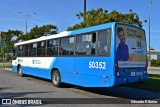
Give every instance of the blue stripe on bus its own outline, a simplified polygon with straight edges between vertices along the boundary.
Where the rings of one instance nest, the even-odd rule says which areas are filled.
[[[55,56],[52,62],[49,67],[49,69],[52,69],[53,64],[54,64],[56,59],[57,59]]]
[[[71,35],[73,31],[69,31],[67,36],[70,36]]]

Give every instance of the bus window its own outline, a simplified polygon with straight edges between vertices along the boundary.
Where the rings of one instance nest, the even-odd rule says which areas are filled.
[[[13,59],[14,61],[17,57],[17,46],[14,46],[13,49]]]
[[[109,34],[107,30],[105,30],[103,31],[98,32],[98,54],[101,55],[106,55],[109,51],[108,47],[110,47],[108,45],[110,44],[106,43],[110,41],[108,40],[110,36],[110,32]]]
[[[59,55],[73,55],[74,53],[74,37],[69,37],[65,38],[62,38],[61,41],[59,51]]]
[[[29,56],[36,56],[36,53],[37,43],[33,43],[29,44]]]
[[[24,45],[23,46],[22,49],[23,47],[22,52],[22,56],[28,56],[28,44]]]
[[[46,49],[45,51],[46,48],[46,44],[45,41],[41,41],[43,42],[38,42],[37,45],[37,56],[45,56]]]
[[[21,45],[19,46],[18,47],[17,54],[18,56],[22,56],[23,49],[22,51],[23,46]]]
[[[93,34],[89,34],[81,35],[77,36],[77,37],[76,41],[77,39],[76,44],[76,54],[79,55],[94,55],[95,53],[96,48],[95,50],[96,46],[96,33],[91,33]]]
[[[56,39],[52,40],[48,40],[47,43],[47,56],[59,55],[58,54],[59,40],[60,39]]]

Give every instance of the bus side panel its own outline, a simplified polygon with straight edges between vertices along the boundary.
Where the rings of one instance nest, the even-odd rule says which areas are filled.
[[[111,68],[110,59],[109,57],[75,57],[75,72],[77,72],[77,75],[85,75],[85,84],[86,82],[85,86],[88,87],[101,87],[108,86],[109,84],[109,80]],[[75,80],[78,81],[79,81],[79,79]]]
[[[17,72],[17,66],[12,66],[12,70],[13,72]]]
[[[28,66],[21,65],[21,67],[23,74],[26,74],[30,71]]]
[[[17,60],[12,60],[12,70],[13,72],[17,72]]]
[[[22,68],[22,72],[25,74],[26,74],[39,77],[43,78],[50,79],[50,74],[49,72],[45,72],[47,71],[46,64],[46,58],[44,57],[31,57],[29,58],[25,58],[19,59],[18,57],[19,61],[20,59],[22,63],[20,63],[20,64]],[[52,60],[48,60],[48,63],[51,63]]]
[[[85,82],[85,75],[83,75],[77,74],[75,70],[74,69],[75,64],[74,61],[74,57],[57,57],[57,58],[52,66],[52,68],[58,68],[61,75],[61,81],[63,82],[77,85],[84,86]]]
[[[67,83],[81,86],[85,86],[85,75],[72,73],[63,73],[62,78],[62,82],[63,82]]]
[[[50,70],[48,70],[44,68],[40,68],[32,67],[34,68],[31,67],[27,67],[27,68],[24,73],[30,75],[39,77],[47,79],[51,79],[50,76]],[[26,71],[27,71],[27,72],[26,73]]]
[[[87,75],[86,78],[86,87],[109,87],[110,85],[110,78],[106,78],[97,76]]]
[[[51,74],[50,76],[51,72],[51,69],[49,67],[52,62],[53,62],[55,58],[53,57],[36,57],[38,58],[33,58],[28,62],[29,66],[28,64],[30,70],[29,70],[32,74],[32,75],[47,79],[51,79]]]

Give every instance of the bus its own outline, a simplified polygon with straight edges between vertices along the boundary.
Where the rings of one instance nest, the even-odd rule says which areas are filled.
[[[14,57],[12,63],[12,71],[18,73],[21,77],[25,74],[50,80],[56,88],[62,83],[67,83],[85,87],[110,87],[119,85],[123,84],[127,84],[146,81],[148,76],[147,71],[147,49],[145,32],[142,28],[128,24],[123,23],[119,22],[111,22],[86,28],[70,31],[65,31],[58,34],[47,36],[43,36],[39,38],[21,42],[14,44]]]

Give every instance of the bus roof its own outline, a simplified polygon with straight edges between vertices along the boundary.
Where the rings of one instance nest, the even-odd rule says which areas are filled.
[[[20,45],[32,43],[40,41],[52,39],[56,38],[69,36],[81,34],[85,33],[90,32],[101,30],[108,28],[112,28],[111,27],[116,24],[121,24],[128,25],[130,24],[127,24],[119,22],[111,22],[109,23],[104,24],[88,27],[89,28],[84,28],[76,30],[70,31],[64,31],[57,34],[49,35],[51,36],[43,36],[39,38],[34,39],[21,42],[15,44],[15,46],[18,45]],[[132,26],[134,25],[129,25]]]
[[[25,41],[20,42],[15,44],[16,45],[20,45],[25,44],[32,43],[45,40],[56,38],[60,37],[64,37],[68,35],[66,34],[70,33],[67,31],[65,31],[58,34],[54,34],[49,36],[43,36],[38,38]]]

